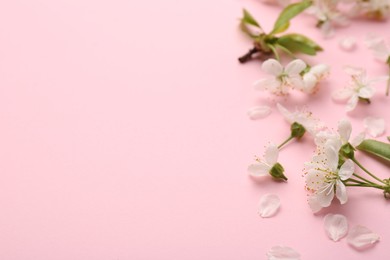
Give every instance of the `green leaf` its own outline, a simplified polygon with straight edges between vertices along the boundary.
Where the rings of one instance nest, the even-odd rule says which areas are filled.
[[[283,47],[293,53],[297,53],[297,52],[306,54],[311,55],[315,55],[318,51],[322,51],[323,49],[315,42],[309,38],[303,35],[299,34],[288,34],[281,37],[279,37],[276,43],[277,44]]]
[[[359,150],[364,151],[379,157],[389,162],[390,162],[390,144],[370,139],[365,139],[361,144],[356,147]]]
[[[243,9],[243,16],[241,20],[242,23],[251,25],[257,27],[261,29],[261,26],[259,24],[253,17],[246,9]]]
[[[301,1],[303,2],[295,3],[291,4],[284,8],[284,9],[280,14],[274,25],[274,27],[270,34],[275,34],[283,32],[287,30],[289,26],[290,22],[290,20],[299,14],[312,5],[312,1],[306,0]]]

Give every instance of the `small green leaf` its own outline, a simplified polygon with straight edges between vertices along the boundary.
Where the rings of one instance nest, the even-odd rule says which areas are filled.
[[[243,16],[241,20],[241,22],[247,24],[257,27],[261,29],[261,26],[259,24],[253,17],[246,9],[243,9]]]
[[[390,163],[390,144],[370,139],[365,139],[361,144],[356,147],[359,150],[364,151],[379,157],[386,160]]]
[[[278,38],[278,39],[276,43],[281,46],[293,53],[297,53],[298,52],[310,55],[315,55],[318,51],[322,51],[323,49],[315,42],[309,38],[303,35],[299,34],[288,34]]]
[[[284,8],[284,9],[280,14],[274,25],[274,27],[271,33],[269,34],[275,34],[283,32],[287,30],[289,26],[290,20],[299,14],[312,5],[312,1],[308,0],[303,0],[302,2],[296,3],[291,4]]]

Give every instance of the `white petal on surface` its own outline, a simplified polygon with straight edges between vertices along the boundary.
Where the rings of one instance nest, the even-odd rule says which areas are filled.
[[[336,196],[339,200],[341,205],[342,204],[344,204],[348,201],[347,190],[346,192],[346,187],[342,181],[338,180],[336,182]]]
[[[346,180],[351,177],[354,172],[355,168],[354,162],[350,159],[349,159],[345,161],[340,168],[339,173],[340,179],[342,180]]]
[[[336,90],[332,93],[332,99],[335,101],[345,101],[349,99],[353,94],[353,90],[349,88],[344,88]]]
[[[270,144],[267,148],[264,156],[265,160],[271,167],[276,163],[278,158],[279,150],[275,144]]]
[[[363,122],[364,122],[364,126],[366,133],[372,136],[373,137],[378,137],[384,134],[385,130],[385,121],[383,118],[373,117],[366,117]]]
[[[324,226],[326,233],[330,239],[334,241],[338,241],[346,235],[348,231],[348,223],[347,219],[344,215],[338,214],[327,214],[324,218]]]
[[[352,126],[349,120],[345,119],[343,119],[339,121],[338,126],[338,131],[342,140],[342,141],[347,142],[349,140],[352,130]]]
[[[349,112],[355,109],[357,105],[359,98],[358,100],[358,95],[352,95],[352,96],[348,101],[346,107],[346,111]]]
[[[274,216],[278,210],[280,206],[280,200],[278,196],[274,194],[266,194],[261,197],[258,208],[258,213],[260,216],[264,218],[268,218]]]
[[[289,247],[283,246],[275,246],[271,248],[267,253],[268,260],[300,260],[300,254],[293,249]]]
[[[347,240],[349,244],[356,248],[360,249],[365,248],[373,244],[378,241],[379,241],[380,237],[379,235],[373,232],[367,228],[363,226],[357,226],[353,228],[352,228],[349,233],[347,237]]]
[[[274,59],[269,59],[264,62],[263,62],[261,67],[263,71],[264,71],[269,74],[276,76],[280,75],[283,71],[283,68],[279,61],[278,61]]]
[[[356,46],[356,38],[352,37],[345,37],[340,40],[339,43],[340,48],[346,51],[350,51],[354,49]]]
[[[269,174],[270,167],[268,165],[258,162],[260,163],[256,163],[249,165],[248,169],[248,173],[252,176],[256,177],[260,176],[264,176]]]
[[[308,202],[308,203],[313,213],[319,212],[322,208],[321,204],[320,203],[316,194],[313,194],[309,197]]]
[[[276,78],[263,78],[265,79],[261,79],[255,82],[254,83],[253,85],[255,89],[259,90],[263,90],[276,89],[280,87],[282,83],[281,81]]]
[[[306,64],[303,60],[299,59],[295,59],[288,64],[287,65],[285,69],[285,72],[289,75],[296,75],[300,73],[305,69],[307,65]]]
[[[368,86],[361,88],[358,93],[358,96],[362,98],[368,98],[368,99],[372,97],[373,97],[373,96],[375,92],[375,88]]]
[[[279,111],[282,115],[288,122],[292,124],[294,120],[293,115],[292,113],[279,103],[277,103],[277,107]]]
[[[359,133],[355,138],[351,139],[353,140],[349,143],[351,143],[351,145],[355,147],[359,145],[364,141],[365,137],[365,133],[363,132]]]
[[[253,107],[249,109],[247,113],[250,119],[254,120],[259,119],[261,119],[267,117],[271,112],[271,108],[268,106],[256,106],[258,107]]]

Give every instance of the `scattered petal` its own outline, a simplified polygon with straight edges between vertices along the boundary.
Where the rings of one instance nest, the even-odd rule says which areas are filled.
[[[365,248],[373,244],[378,241],[379,241],[380,238],[378,234],[374,233],[370,230],[367,228],[363,226],[357,226],[353,228],[352,228],[349,233],[347,237],[347,240],[349,244],[358,249]]]
[[[271,248],[267,253],[268,260],[300,260],[300,254],[293,249],[289,247],[283,246],[275,246]]]
[[[366,117],[364,120],[364,126],[366,133],[372,136],[373,137],[378,137],[385,133],[385,121],[383,118],[373,117]]]
[[[258,208],[258,213],[261,217],[266,218],[267,218],[271,217],[275,215],[280,206],[280,200],[278,196],[274,194],[266,194],[261,197]]]
[[[334,241],[338,241],[346,235],[348,230],[348,222],[346,217],[340,214],[327,214],[324,218],[324,227],[328,237]]]
[[[352,37],[345,37],[340,40],[339,43],[340,48],[346,51],[352,51],[356,46],[356,38]]]
[[[268,106],[256,106],[258,107],[253,107],[249,109],[247,113],[250,119],[255,120],[264,118],[268,116],[271,112],[271,108]]]

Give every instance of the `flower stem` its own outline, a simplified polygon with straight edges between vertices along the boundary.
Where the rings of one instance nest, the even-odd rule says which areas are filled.
[[[354,163],[365,172],[373,178],[381,183],[386,185],[386,183],[382,180],[377,177],[370,172],[357,161],[355,157],[353,157],[351,158]]]
[[[364,181],[364,183],[367,183],[371,185],[378,185],[374,183],[355,173],[353,173],[353,177],[354,176],[359,179]]]
[[[254,47],[247,52],[247,53],[242,56],[238,58],[239,62],[243,64],[244,63],[252,59],[252,55],[256,54],[257,53],[261,51],[256,47]]]
[[[276,148],[280,149],[281,148],[294,138],[294,136],[290,135],[292,136],[290,136]]]

